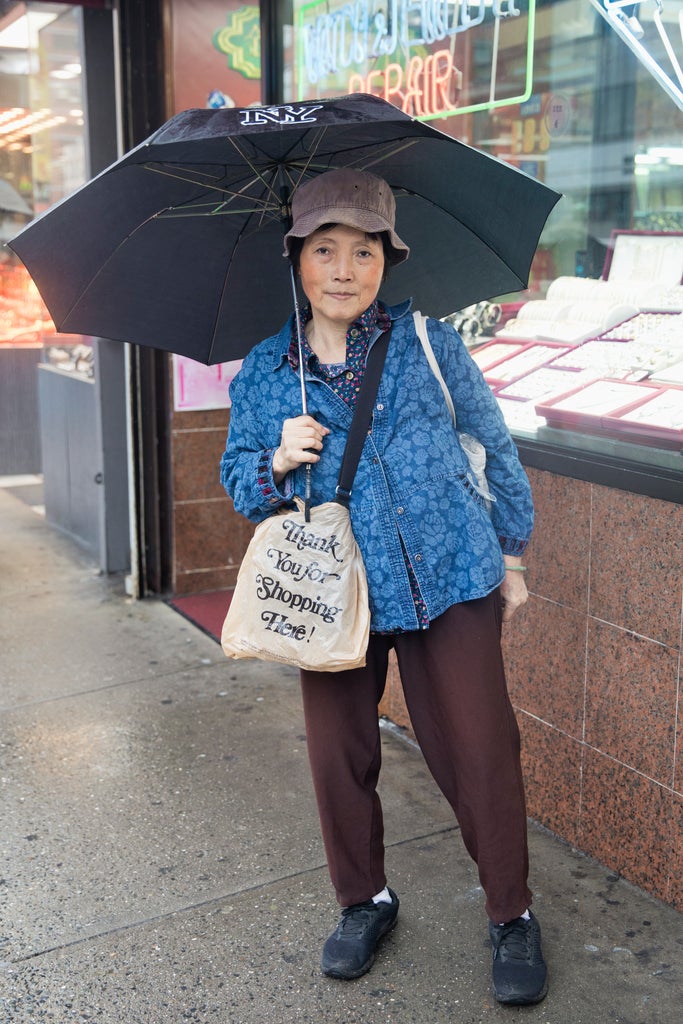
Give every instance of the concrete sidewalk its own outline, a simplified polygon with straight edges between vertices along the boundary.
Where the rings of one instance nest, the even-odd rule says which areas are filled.
[[[326,873],[309,775],[296,673],[274,665],[227,661],[216,643],[162,602],[127,600],[120,580],[104,579],[68,540],[51,531],[30,507],[0,488],[1,725],[0,1020],[3,1024],[98,1022],[102,1024],[290,1024],[474,1024],[522,1019],[540,1024],[678,1024],[683,1018],[683,918],[544,831],[531,825],[532,878],[551,976],[550,996],[540,1006],[522,1009],[500,1008],[490,994],[490,958],[482,893],[447,807],[415,748],[390,729],[384,731],[383,789],[390,882],[403,900],[398,927],[384,942],[373,971],[354,983],[332,982],[319,974],[320,947],[339,915]]]

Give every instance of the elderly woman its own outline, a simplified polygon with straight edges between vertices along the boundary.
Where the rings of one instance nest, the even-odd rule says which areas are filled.
[[[385,875],[382,810],[376,789],[381,763],[378,705],[385,687],[389,652],[394,649],[411,722],[430,771],[452,807],[485,892],[493,954],[493,982],[496,999],[507,1004],[532,1004],[546,996],[547,982],[538,922],[530,910],[525,800],[520,765],[518,728],[507,691],[500,643],[501,627],[528,598],[521,559],[532,529],[533,511],[529,484],[495,400],[455,329],[437,320],[427,321],[430,340],[456,409],[459,429],[477,437],[486,448],[488,481],[493,500],[490,509],[477,490],[442,393],[417,337],[409,301],[389,308],[377,297],[388,268],[408,258],[409,250],[394,230],[395,202],[388,184],[371,173],[344,168],[320,175],[296,191],[285,246],[309,303],[301,309],[309,415],[301,415],[295,318],[251,352],[231,386],[232,411],[220,477],[237,510],[257,523],[303,493],[305,466],[312,464],[312,504],[333,500],[339,466],[369,348],[390,327],[391,337],[369,433],[364,446],[350,501],[351,523],[366,566],[372,619],[366,667],[333,673],[300,672],[310,761],[330,875],[343,913],[322,951],[322,972],[336,979],[358,978],[371,968],[380,939],[396,924],[399,902]]]

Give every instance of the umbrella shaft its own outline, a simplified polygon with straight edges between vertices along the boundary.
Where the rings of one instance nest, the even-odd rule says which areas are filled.
[[[290,277],[292,288],[296,330],[297,334],[298,356],[299,375],[301,391],[302,413],[307,416],[307,404],[305,380],[305,371],[302,334],[296,280],[293,266],[290,262]],[[311,479],[311,466],[308,462],[305,471],[305,494],[304,498],[305,512],[305,522],[310,521]]]
[[[290,277],[292,289],[298,349],[298,356],[299,376],[301,389],[302,409],[303,415],[307,414],[307,405],[305,381],[305,371],[303,353],[303,343],[300,319],[300,313],[294,268],[290,262]]]

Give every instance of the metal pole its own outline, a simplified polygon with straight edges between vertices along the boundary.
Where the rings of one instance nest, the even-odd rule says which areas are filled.
[[[308,414],[305,380],[305,371],[303,351],[303,343],[300,319],[300,315],[295,273],[293,266],[290,262],[290,277],[292,288],[295,320],[297,336],[299,374],[301,394],[302,411],[304,415]],[[310,523],[311,479],[311,464],[307,463],[305,469],[305,492],[304,499],[305,521]]]

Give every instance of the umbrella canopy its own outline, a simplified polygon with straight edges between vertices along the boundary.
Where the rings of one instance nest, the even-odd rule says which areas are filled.
[[[410,296],[423,311],[438,318],[485,298],[525,288],[541,229],[560,195],[521,172],[414,119],[379,98],[358,94],[337,99],[260,108],[185,111],[64,201],[37,218],[9,244],[32,275],[58,330],[133,342],[185,355],[209,364],[243,357],[254,343],[277,330],[292,310],[291,280],[282,253],[291,193],[313,175],[345,165],[375,172],[389,181],[397,200],[397,232],[412,248],[410,261],[392,271],[380,294],[388,303]]]

